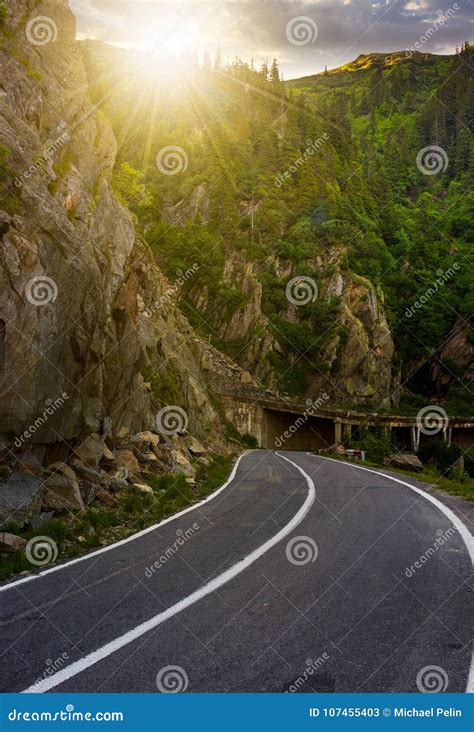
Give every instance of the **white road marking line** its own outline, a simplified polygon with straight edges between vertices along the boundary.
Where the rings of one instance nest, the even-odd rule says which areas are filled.
[[[403,485],[418,493],[438,508],[449,520],[460,535],[466,547],[471,560],[472,565],[474,566],[474,537],[470,532],[466,525],[461,521],[455,513],[439,500],[418,487],[414,486],[407,482],[389,475],[385,473],[378,471],[345,461],[317,455],[307,452],[307,455],[329,461],[345,465],[378,475]],[[471,658],[471,664],[467,682],[466,693],[474,693],[474,651]]]
[[[285,456],[275,453],[280,457],[295,467],[304,477],[308,486],[308,492],[304,503],[288,524],[270,539],[227,570],[187,597],[119,637],[47,678],[26,689],[23,693],[42,693],[52,689],[112,654],[163,623],[170,618],[194,604],[235,578],[291,533],[305,517],[313,504],[316,496],[315,487],[311,478],[302,468]],[[235,469],[231,475],[235,475]]]
[[[139,538],[176,519],[198,508],[212,500],[223,491],[233,481],[242,458],[250,452],[249,451],[239,456],[227,481],[219,488],[203,500],[186,508],[179,512],[149,527],[126,538],[84,555],[67,561],[38,573],[30,575],[4,585],[0,586],[0,593],[4,592],[24,583],[40,578],[86,560],[115,549]]]

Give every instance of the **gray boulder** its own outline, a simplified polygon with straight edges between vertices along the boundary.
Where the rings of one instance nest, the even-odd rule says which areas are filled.
[[[69,509],[74,510],[80,510],[85,506],[80,492],[80,488],[73,470],[67,465],[63,463],[57,463],[52,466],[48,472],[50,472],[44,483],[44,493],[42,506],[44,510],[60,511]]]
[[[384,460],[384,464],[388,466],[394,466],[409,471],[418,472],[422,472],[424,467],[422,463],[419,458],[415,455],[411,454],[404,454],[400,453],[389,457]]]
[[[39,513],[41,508],[43,495],[43,486],[40,477],[14,472],[7,481],[0,483],[0,528],[11,522],[21,528],[35,515]]]
[[[4,533],[0,532],[0,553],[14,553],[22,551],[27,547],[27,541],[23,538],[10,533]]]

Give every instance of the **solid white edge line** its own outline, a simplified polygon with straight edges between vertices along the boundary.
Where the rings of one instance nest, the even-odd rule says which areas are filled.
[[[243,457],[252,451],[247,451],[239,456],[235,463],[227,481],[223,485],[201,501],[190,506],[158,523],[151,526],[126,538],[89,553],[64,562],[41,572],[33,574],[0,586],[0,593],[10,590],[19,585],[38,579],[55,572],[62,570],[75,564],[92,558],[115,549],[137,539],[178,518],[196,509],[212,500],[223,491],[227,488],[229,484],[233,481],[240,463]]]
[[[474,538],[465,524],[459,519],[455,513],[439,500],[430,494],[419,488],[407,482],[382,472],[361,466],[353,463],[324,456],[315,455],[307,451],[307,455],[352,467],[381,476],[407,487],[419,494],[434,505],[448,518],[463,540],[474,567]],[[474,693],[474,651],[471,657],[471,664],[466,689],[466,693]]]
[[[52,689],[112,654],[148,632],[154,629],[170,618],[194,604],[224,585],[244,571],[287,536],[295,529],[308,513],[315,500],[315,486],[310,476],[299,466],[288,458],[277,452],[277,455],[291,464],[303,475],[308,486],[308,492],[304,503],[290,521],[274,536],[231,567],[185,598],[126,633],[47,678],[26,689],[21,693],[42,693]]]

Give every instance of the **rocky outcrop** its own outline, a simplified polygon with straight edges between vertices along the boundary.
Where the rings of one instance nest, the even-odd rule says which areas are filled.
[[[430,375],[438,393],[443,394],[453,382],[460,378],[467,381],[474,381],[474,346],[470,337],[469,325],[462,317],[458,317],[437,356],[430,364],[431,373]]]
[[[37,455],[46,463],[66,458],[93,433],[103,438],[124,428],[132,433],[153,428],[157,411],[178,395],[186,408],[190,429],[199,436],[220,433],[220,421],[210,399],[199,364],[199,342],[171,299],[159,300],[170,288],[136,235],[131,215],[115,198],[110,183],[117,145],[109,125],[90,103],[81,55],[75,40],[75,21],[66,0],[16,0],[8,5],[7,32],[0,50],[3,92],[0,98],[0,143],[8,152],[8,194],[0,204],[0,274],[3,284],[0,294],[0,432],[17,434],[20,444],[33,444]],[[44,36],[34,27],[39,16],[49,19]],[[160,381],[175,383],[175,395],[160,389]],[[84,461],[97,465],[97,456]]]
[[[329,366],[328,376],[313,379],[311,398],[324,391],[328,393],[334,402],[346,401],[352,404],[372,404],[378,408],[390,406],[392,398],[392,384],[393,380],[392,361],[394,350],[393,340],[384,309],[384,299],[382,291],[373,285],[369,280],[353,274],[344,272],[338,266],[330,278],[324,277],[320,295],[328,299],[334,296],[340,298],[340,306],[338,324],[344,328],[345,338],[337,334],[325,350],[324,357]]]
[[[56,462],[43,469],[33,454],[12,445],[0,444],[0,466],[4,468],[0,482],[0,531],[7,530],[11,525],[23,529],[38,529],[55,516],[70,517],[88,507],[96,507],[101,504],[111,508],[117,506],[120,492],[132,490],[142,494],[153,494],[153,488],[145,481],[156,478],[160,474],[181,474],[190,485],[195,485],[198,463],[208,464],[208,457],[218,448],[220,453],[226,452],[225,445],[213,440],[214,447],[206,446],[191,434],[177,434],[161,436],[151,430],[125,436],[123,429],[120,439],[109,437],[102,441],[101,458],[97,461],[97,451],[88,450],[81,453],[83,458],[93,458],[91,465],[79,458],[77,450],[68,462]],[[94,445],[98,444],[97,436],[91,435]]]
[[[392,336],[385,312],[383,292],[367,279],[343,269],[342,263],[346,253],[343,247],[334,247],[326,252],[317,253],[307,266],[310,271],[317,271],[319,277],[318,298],[328,301],[337,297],[340,304],[334,330],[336,334],[320,352],[319,358],[327,364],[327,372],[314,371],[308,362],[306,396],[314,399],[323,392],[328,394],[332,404],[368,404],[378,407],[387,407],[395,400],[397,376],[393,371],[392,363],[394,348]],[[241,255],[230,253],[226,261],[222,281],[224,285],[238,289],[246,296],[244,302],[233,314],[229,322],[223,321],[219,324],[220,334],[224,341],[249,340],[239,351],[239,363],[257,380],[274,390],[278,381],[272,365],[272,353],[285,357],[288,344],[284,337],[278,342],[262,309],[262,289],[256,264],[245,261]],[[284,292],[287,280],[302,273],[294,270],[291,262],[271,257],[266,265],[279,281]],[[288,302],[280,315],[289,321],[299,322],[299,307]],[[196,305],[206,312],[208,304],[201,290]]]

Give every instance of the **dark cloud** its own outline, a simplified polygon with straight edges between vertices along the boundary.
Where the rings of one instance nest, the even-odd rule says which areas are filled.
[[[76,15],[80,36],[97,38],[108,42],[139,47],[161,38],[177,28],[184,29],[184,40],[190,40],[198,53],[211,52],[220,44],[224,58],[238,55],[247,60],[253,57],[257,63],[276,55],[287,78],[313,73],[323,69],[326,64],[331,68],[350,61],[360,54],[372,51],[395,51],[410,48],[423,36],[423,50],[434,53],[453,53],[456,45],[471,39],[474,6],[470,0],[353,0],[296,0],[292,2],[280,2],[276,0],[245,0],[234,2],[219,0],[190,3],[177,0],[126,0],[69,0]],[[300,43],[305,36],[293,38],[287,34],[288,23],[300,15],[310,19],[306,23],[311,39],[307,44]],[[177,37],[183,36],[183,30],[178,30]],[[317,34],[313,30],[316,23]]]

